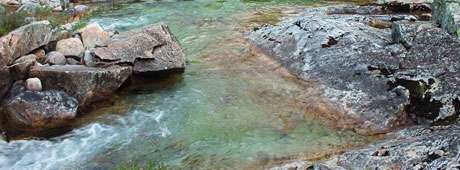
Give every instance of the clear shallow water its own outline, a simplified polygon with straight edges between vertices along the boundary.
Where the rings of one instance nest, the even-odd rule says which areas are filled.
[[[348,147],[367,143],[372,140],[347,131],[338,131],[326,125],[309,106],[317,104],[313,87],[299,82],[274,63],[252,49],[244,40],[242,32],[250,26],[267,22],[277,22],[278,16],[295,14],[297,6],[311,3],[302,1],[264,2],[243,2],[236,0],[219,1],[203,0],[193,1],[152,1],[119,6],[114,10],[107,9],[90,20],[97,22],[107,29],[128,30],[160,22],[168,24],[183,46],[189,63],[185,73],[127,89],[118,96],[114,106],[100,109],[78,120],[76,129],[62,136],[47,140],[19,140],[8,143],[0,141],[0,169],[111,169],[131,164],[144,165],[150,162],[161,164],[174,169],[263,169],[277,163],[293,159],[314,159]]]

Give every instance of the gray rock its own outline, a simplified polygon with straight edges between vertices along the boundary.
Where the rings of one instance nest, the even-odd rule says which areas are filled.
[[[381,0],[376,3],[377,5],[373,4],[369,5],[358,6],[354,5],[349,5],[333,6],[328,8],[327,13],[330,14],[350,14],[371,15],[382,15],[392,13],[392,14],[397,13],[415,13],[413,14],[430,13],[431,11],[431,1],[419,0]]]
[[[42,91],[42,87],[41,80],[37,78],[30,78],[26,80],[26,89],[32,91]]]
[[[111,41],[107,47],[103,47],[95,48],[94,51],[95,57],[99,59],[103,63],[124,64],[128,63],[134,65],[133,70],[135,74],[146,74],[160,71],[177,70],[183,70],[185,67],[185,61],[184,54],[175,37],[170,32],[167,26],[163,25],[155,25],[143,29],[126,32],[119,34],[113,36]]]
[[[53,51],[53,52],[48,53],[45,61],[45,64],[56,65],[65,65],[67,61],[64,55],[61,53],[57,51]]]
[[[0,101],[3,98],[8,91],[11,85],[12,81],[12,79],[8,67],[0,65],[0,80],[3,80],[1,81],[0,82]]]
[[[407,42],[413,45],[410,49],[406,49],[400,44],[392,44],[391,29],[376,29],[367,25],[367,16],[353,15],[325,15],[325,8],[306,9],[304,16],[289,19],[276,26],[269,26],[263,27],[250,35],[249,39],[258,47],[278,61],[296,76],[305,80],[319,82],[324,98],[336,106],[336,110],[342,113],[344,118],[356,123],[357,131],[363,133],[383,133],[408,122],[427,123],[438,123],[455,120],[458,116],[458,102],[460,91],[460,80],[454,76],[459,74],[460,62],[456,57],[460,54],[460,42],[428,22],[414,22],[400,21],[401,27],[401,34],[405,35]]]
[[[105,31],[96,23],[92,23],[84,28],[80,31],[82,38],[83,43],[86,49],[91,49],[97,47],[102,47],[107,46],[110,39],[109,33]]]
[[[68,58],[66,59],[67,63],[67,64],[72,65],[80,65],[80,62],[72,58]]]
[[[56,46],[56,50],[65,56],[83,57],[84,51],[85,51],[82,43],[80,39],[78,38],[67,38],[69,39],[64,39],[57,42]]]
[[[460,0],[434,0],[433,5],[433,20],[438,24],[444,29],[448,31],[449,33],[454,34],[458,36],[460,36]]]
[[[89,11],[89,7],[85,5],[77,5],[73,8],[76,10],[77,14],[82,15],[88,12]]]
[[[34,22],[30,24],[21,27],[0,38],[0,65],[9,65],[20,56],[23,56],[40,47],[46,45],[52,41],[55,41],[57,37],[56,38],[57,31],[53,30],[49,22],[47,21],[41,21],[39,22]]]
[[[396,13],[405,13],[409,12],[414,13],[429,13],[431,12],[431,8],[430,4],[434,1],[432,0],[379,0],[375,3],[384,6],[387,11],[389,12]]]
[[[37,58],[34,54],[30,54],[30,55],[25,56],[18,58],[20,59],[15,60],[12,66],[10,66],[10,71],[14,80],[20,80],[25,79],[28,75],[31,66],[32,67],[37,62]]]
[[[392,139],[388,139],[382,142],[357,150],[346,152],[320,165],[334,169],[396,169],[408,170],[413,169],[458,169],[460,158],[460,124],[453,124],[455,125],[424,128],[412,128],[391,134]]]
[[[84,54],[84,62],[86,66],[93,67],[96,65],[95,61],[95,57],[93,56],[89,50],[86,50]]]
[[[384,14],[387,12],[383,6],[358,6],[350,5],[346,5],[344,6],[335,6],[328,8],[327,13],[330,14],[359,14],[363,15],[368,14],[376,15],[380,14]]]
[[[78,104],[76,99],[61,91],[52,90],[48,91],[26,91],[22,85],[15,85],[10,92],[8,96],[4,100],[2,105],[9,124],[12,127],[20,129],[39,130],[49,128],[53,128],[65,125],[68,121],[73,119],[77,114]]]
[[[36,66],[31,69],[30,73],[31,77],[36,77],[42,80],[44,90],[61,90],[74,97],[78,100],[82,108],[86,108],[92,103],[109,99],[112,94],[129,78],[132,73],[130,67],[113,66],[105,68],[88,67],[81,65],[67,65],[63,66],[55,65],[53,66]]]
[[[401,25],[398,23],[393,23],[391,29],[392,27],[392,33],[391,35],[392,39],[392,43],[400,43],[407,49],[411,48],[411,44],[407,41],[405,36],[403,32],[402,31]]]

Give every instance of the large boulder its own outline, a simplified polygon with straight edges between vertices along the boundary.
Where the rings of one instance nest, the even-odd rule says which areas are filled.
[[[339,112],[344,113],[344,118],[351,118],[361,123],[356,124],[358,132],[367,133],[385,133],[397,127],[411,122],[420,123],[445,123],[456,119],[459,114],[459,109],[460,81],[457,77],[460,69],[460,42],[428,22],[400,22],[405,44],[393,43],[392,33],[392,29],[379,29],[371,27],[367,23],[373,17],[357,15],[326,15],[324,8],[307,9],[304,15],[284,21],[277,26],[267,26],[261,28],[250,35],[249,39],[258,47],[278,61],[292,73],[305,80],[319,82],[320,86],[318,90],[324,91],[322,96],[333,104]]]
[[[110,39],[109,33],[103,30],[97,23],[94,23],[87,26],[80,31],[83,43],[86,49],[91,49],[96,47],[100,47],[107,46]]]
[[[23,56],[40,47],[46,45],[52,41],[55,41],[57,37],[57,34],[48,21],[42,21],[38,22],[34,22],[27,25],[21,27],[0,38],[0,65],[9,65],[20,56]]]
[[[437,24],[441,24],[439,25],[450,33],[455,34],[460,37],[460,0],[434,0],[433,5],[432,3],[433,9],[433,18]]]
[[[166,25],[156,25],[138,30],[130,31],[115,35],[109,43],[107,47],[100,47],[93,50],[94,56],[104,63],[121,64],[133,64],[133,72],[136,74],[146,74],[160,71],[183,70],[185,66],[185,61],[184,54],[177,40],[171,33]]]
[[[58,65],[52,66],[36,66],[31,69],[30,76],[39,78],[42,82],[44,90],[61,90],[74,97],[79,101],[81,107],[86,108],[90,103],[101,101],[109,98],[130,76],[132,74],[131,67],[113,66],[105,68],[88,67],[81,65],[66,65],[62,66]]]
[[[64,125],[68,121],[72,119],[77,115],[78,103],[76,99],[61,91],[52,90],[46,91],[27,91],[22,84],[18,83],[11,90],[8,96],[3,101],[3,109],[7,118],[9,126],[20,129],[26,129],[37,130],[56,127]]]
[[[79,38],[67,38],[69,39],[64,39],[57,42],[56,47],[56,51],[59,52],[65,56],[67,56],[82,57],[83,55],[85,50],[84,49],[83,44]]]

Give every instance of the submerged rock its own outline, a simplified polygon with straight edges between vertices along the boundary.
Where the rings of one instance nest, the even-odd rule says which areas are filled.
[[[100,63],[111,64],[128,64],[133,65],[133,72],[136,74],[146,74],[160,71],[179,70],[183,70],[185,66],[185,61],[184,54],[175,37],[170,32],[167,26],[163,25],[156,25],[137,30],[122,33],[113,36],[107,47],[101,47],[94,49],[93,53],[100,61]]]
[[[105,68],[88,67],[81,65],[65,65],[63,66],[56,65],[52,66],[36,66],[31,69],[30,73],[31,77],[36,77],[42,80],[44,90],[61,90],[74,97],[79,101],[80,106],[84,108],[89,106],[89,104],[111,98],[109,97],[131,76],[131,67],[113,66]]]
[[[323,97],[330,100],[345,117],[358,121],[357,130],[363,133],[383,133],[408,122],[423,123],[439,123],[455,120],[459,113],[458,101],[460,93],[460,80],[455,76],[459,74],[460,64],[458,58],[460,51],[460,42],[428,22],[415,22],[399,21],[400,29],[399,38],[392,37],[392,29],[378,29],[367,25],[368,17],[359,15],[327,15],[324,8],[307,9],[304,16],[289,19],[276,26],[263,27],[250,35],[249,39],[258,47],[275,58],[292,73],[305,80],[319,82],[324,92]]]
[[[4,99],[3,104],[4,109],[9,125],[15,128],[37,130],[44,128],[54,128],[65,124],[69,120],[73,119],[77,114],[78,104],[76,99],[61,91],[52,90],[48,91],[33,91],[25,90],[22,85],[16,84],[11,90],[9,95]]]
[[[353,151],[347,152],[337,157],[322,164],[323,166],[344,169],[431,169],[455,169],[459,168],[458,162],[460,159],[460,151],[458,147],[460,144],[460,124],[454,124],[454,125],[438,127],[422,128],[417,128],[409,129],[398,132],[392,136],[395,139],[389,139],[371,146]]]
[[[309,169],[327,170],[331,169],[338,170],[346,170],[351,169],[356,170],[379,169],[399,169],[403,170],[422,169],[459,169],[458,161],[460,161],[460,151],[458,147],[460,144],[460,124],[456,124],[447,126],[425,127],[419,127],[407,129],[393,133],[387,136],[392,139],[386,139],[378,143],[359,149],[346,152],[337,156],[334,156],[328,160],[311,162],[298,160],[271,168],[271,170]]]

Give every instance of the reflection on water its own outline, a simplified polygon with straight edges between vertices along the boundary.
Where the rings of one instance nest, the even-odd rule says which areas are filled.
[[[173,168],[218,169],[261,169],[288,159],[315,159],[338,150],[366,143],[372,140],[347,131],[341,131],[325,126],[307,106],[316,104],[314,85],[307,85],[297,81],[275,63],[251,49],[243,37],[241,30],[256,23],[277,22],[279,15],[295,14],[295,6],[301,2],[241,2],[237,0],[196,0],[194,1],[151,1],[121,6],[114,10],[99,13],[91,22],[97,22],[107,29],[128,30],[159,22],[165,22],[177,36],[183,46],[187,56],[188,63],[186,71],[183,75],[177,75],[148,83],[131,87],[120,93],[113,107],[99,109],[77,121],[78,128],[63,136],[47,140],[22,140],[9,143],[0,143],[0,169],[110,169],[125,164],[146,164],[150,161]]]

